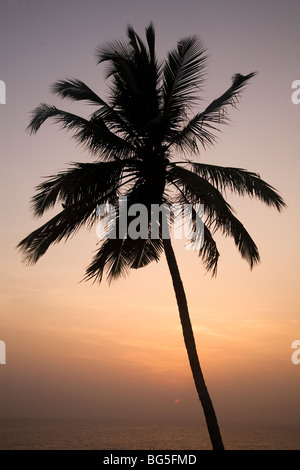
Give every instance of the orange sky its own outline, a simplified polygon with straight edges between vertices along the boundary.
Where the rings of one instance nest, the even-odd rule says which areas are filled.
[[[96,247],[96,231],[82,232],[66,244],[53,247],[34,268],[24,267],[15,248],[16,244],[38,225],[29,212],[29,200],[41,177],[62,169],[71,161],[88,161],[86,154],[75,146],[70,137],[53,126],[45,125],[34,138],[25,134],[29,111],[43,100],[77,112],[78,108],[49,96],[49,86],[54,80],[74,75],[95,87],[102,83],[103,70],[93,64],[93,52],[99,43],[122,35],[129,19],[141,32],[150,19],[150,7],[142,1],[143,9],[134,14],[134,1],[128,1],[128,13],[120,16],[111,5],[107,5],[106,18],[100,17],[100,29],[94,18],[101,13],[95,1],[76,2],[75,15],[70,19],[62,6],[56,25],[57,36],[46,23],[43,39],[37,21],[58,16],[50,2],[43,2],[43,9],[16,1],[2,6],[0,42],[6,45],[3,54],[1,73],[7,87],[7,104],[0,105],[2,170],[1,195],[1,250],[0,339],[6,342],[7,365],[0,365],[0,417],[96,417],[113,422],[118,420],[178,422],[202,420],[202,412],[195,393],[183,342],[176,302],[164,257],[159,263],[131,273],[130,277],[109,286],[79,283]],[[207,99],[214,98],[227,88],[234,73],[258,70],[260,74],[251,81],[238,109],[232,112],[233,124],[223,130],[218,146],[201,155],[206,162],[240,167],[259,172],[263,178],[278,189],[289,207],[281,215],[255,201],[230,199],[260,249],[262,262],[252,273],[236,251],[231,240],[220,240],[221,256],[217,279],[206,276],[195,252],[185,250],[181,241],[175,243],[176,253],[186,291],[200,359],[220,422],[299,423],[300,366],[291,363],[291,343],[300,337],[299,300],[299,122],[300,106],[291,103],[291,83],[300,77],[297,59],[299,1],[276,2],[271,10],[255,1],[225,12],[220,1],[216,9],[206,0],[201,11],[198,3],[191,2],[190,12],[177,1],[176,12],[170,16],[154,1],[151,12],[162,54],[183,35],[196,33],[204,37],[211,57],[208,72]],[[207,22],[216,26],[210,29]]]

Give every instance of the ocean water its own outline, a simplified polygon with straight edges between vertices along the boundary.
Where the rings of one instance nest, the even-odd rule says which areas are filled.
[[[115,425],[106,425],[95,422],[77,422],[34,420],[0,420],[0,450],[7,450],[210,450],[211,447],[206,428],[200,425],[129,425],[125,424]],[[300,450],[300,426],[275,426],[269,427],[265,426],[239,425],[222,426],[221,430],[226,450]]]

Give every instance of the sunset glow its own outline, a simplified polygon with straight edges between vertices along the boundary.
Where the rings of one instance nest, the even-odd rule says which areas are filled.
[[[172,283],[165,258],[142,269],[132,270],[129,277],[112,283],[81,282],[99,242],[95,227],[88,232],[84,229],[71,239],[51,247],[35,266],[25,266],[16,247],[20,240],[51,217],[50,211],[41,221],[31,217],[30,200],[42,178],[67,168],[72,161],[91,161],[90,156],[71,139],[71,134],[46,123],[34,137],[25,132],[31,110],[42,101],[87,117],[95,108],[60,100],[50,92],[50,85],[56,80],[73,76],[83,80],[102,97],[107,96],[108,90],[104,80],[105,67],[95,64],[94,49],[107,41],[123,37],[128,22],[142,34],[151,19],[156,29],[158,54],[161,59],[180,37],[196,33],[204,40],[210,56],[203,99],[208,102],[221,94],[230,85],[233,74],[259,71],[247,86],[238,108],[230,111],[232,123],[222,129],[216,146],[201,153],[199,161],[220,165],[243,168],[255,172],[277,189],[287,203],[287,208],[280,214],[256,201],[228,195],[228,200],[260,249],[261,263],[251,271],[238,253],[232,240],[216,236],[221,255],[216,279],[206,274],[196,251],[185,250],[185,240],[174,240],[174,247],[187,297],[200,361],[221,424],[232,422],[274,424],[299,424],[300,365],[292,363],[292,342],[300,339],[299,294],[299,138],[300,106],[292,102],[292,82],[300,79],[299,60],[299,1],[247,2],[224,1],[149,2],[129,0],[122,2],[73,1],[51,2],[47,0],[36,2],[16,0],[0,2],[1,77],[6,86],[6,104],[0,104],[1,133],[1,248],[0,339],[6,345],[6,364],[0,364],[0,418],[93,418],[106,422],[203,423],[204,419],[195,390],[186,352]]]

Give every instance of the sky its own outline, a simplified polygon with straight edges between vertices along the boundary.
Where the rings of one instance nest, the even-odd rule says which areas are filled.
[[[0,0],[0,79],[6,83],[6,104],[0,104],[1,206],[0,339],[6,345],[6,364],[0,364],[0,419],[31,418],[96,418],[104,422],[154,422],[172,423],[203,422],[203,416],[191,377],[170,275],[164,258],[110,285],[104,280],[101,285],[81,281],[98,242],[95,230],[81,232],[66,243],[53,246],[34,267],[25,267],[16,248],[17,243],[42,222],[33,218],[30,209],[30,199],[42,178],[66,168],[71,161],[89,161],[89,155],[76,145],[70,135],[46,122],[34,137],[26,133],[31,111],[42,101],[87,116],[91,108],[60,100],[49,91],[55,80],[73,77],[83,80],[102,97],[106,98],[105,69],[95,63],[95,49],[110,39],[124,38],[127,24],[131,24],[142,37],[146,26],[153,20],[156,32],[158,57],[162,59],[180,38],[196,33],[205,43],[209,57],[203,99],[203,106],[228,88],[235,73],[259,72],[248,85],[237,108],[230,110],[231,124],[223,128],[216,145],[198,156],[199,161],[254,171],[278,190],[288,207],[280,214],[256,201],[228,196],[239,217],[258,245],[262,261],[252,272],[236,251],[232,240],[218,238],[220,259],[217,278],[206,275],[196,252],[185,250],[182,240],[176,241],[174,246],[186,292],[200,360],[220,423],[237,422],[281,425],[300,423],[300,365],[292,362],[292,343],[300,338],[299,297],[299,142],[300,105],[292,102],[292,82],[299,79],[300,5],[299,0],[252,0],[184,0],[123,0]]]

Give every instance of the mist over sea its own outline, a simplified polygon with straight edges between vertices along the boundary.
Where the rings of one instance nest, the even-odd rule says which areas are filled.
[[[89,421],[25,420],[0,420],[0,450],[7,450],[210,450],[211,447],[206,428],[200,425],[153,425],[106,424]],[[300,426],[275,426],[230,424],[221,427],[225,446],[227,450],[300,450]]]

